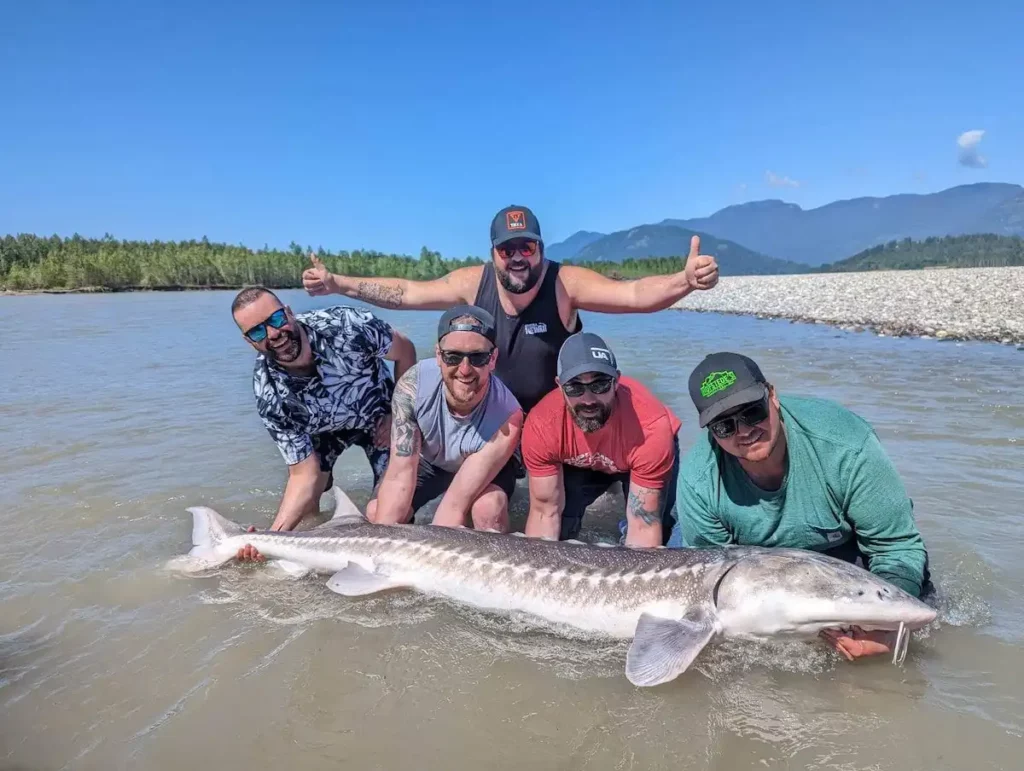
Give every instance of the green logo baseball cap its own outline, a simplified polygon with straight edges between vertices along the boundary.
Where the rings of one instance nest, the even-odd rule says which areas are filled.
[[[766,379],[757,364],[747,356],[729,352],[718,352],[706,356],[692,372],[689,378],[689,394],[699,414],[699,426],[704,428],[720,415],[742,405],[759,401],[767,394]]]

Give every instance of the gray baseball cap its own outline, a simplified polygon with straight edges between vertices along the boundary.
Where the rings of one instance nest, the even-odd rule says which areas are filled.
[[[617,361],[614,354],[602,338],[595,334],[587,332],[579,332],[567,338],[559,351],[557,363],[557,375],[561,383],[565,383],[580,375],[588,372],[605,374],[614,377],[618,377]]]

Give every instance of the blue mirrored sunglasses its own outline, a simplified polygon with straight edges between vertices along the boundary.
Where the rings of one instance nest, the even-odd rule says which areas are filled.
[[[279,329],[286,325],[288,321],[286,312],[282,307],[273,313],[265,320],[246,331],[245,334],[252,342],[260,342],[267,338],[267,325]]]

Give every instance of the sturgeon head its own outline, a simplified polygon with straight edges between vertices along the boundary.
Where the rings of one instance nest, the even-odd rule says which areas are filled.
[[[711,586],[705,585],[709,596],[702,602],[691,603],[682,618],[669,618],[642,612],[626,659],[626,677],[637,686],[653,686],[673,680],[686,670],[714,636],[758,640],[781,637],[814,638],[821,630],[857,626],[867,630],[899,631],[897,650],[909,640],[902,632],[923,628],[937,617],[934,609],[889,582],[853,564],[818,553],[795,549],[767,549],[755,547],[728,547],[720,570],[708,576]]]
[[[789,549],[755,551],[741,558],[719,581],[715,599],[716,613],[723,635],[730,637],[764,639],[777,636],[814,637],[824,629],[858,626],[866,630],[896,631],[902,625],[911,630],[920,629],[933,621],[937,615],[934,609],[893,584],[856,565],[814,552]]]

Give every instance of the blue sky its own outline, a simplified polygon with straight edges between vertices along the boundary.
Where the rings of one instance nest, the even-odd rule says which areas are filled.
[[[0,231],[152,239],[196,238],[285,248],[291,240],[332,249],[368,248],[415,255],[424,244],[448,256],[485,255],[490,216],[513,202],[532,206],[550,243],[583,229],[607,232],[669,217],[703,216],[734,202],[779,197],[808,208],[846,197],[932,191],[974,181],[1024,182],[1023,2],[706,3],[654,2],[264,2],[5,2],[0,15]],[[965,166],[956,140],[967,131],[984,131]]]

